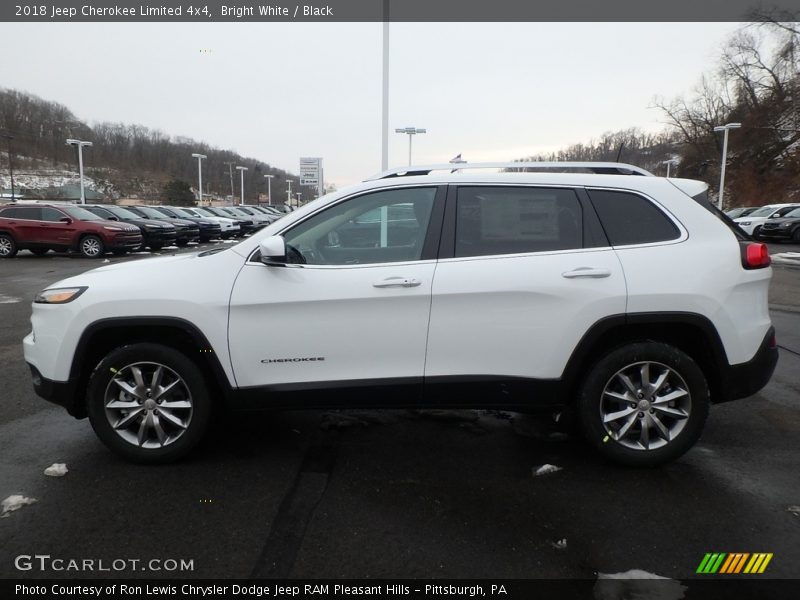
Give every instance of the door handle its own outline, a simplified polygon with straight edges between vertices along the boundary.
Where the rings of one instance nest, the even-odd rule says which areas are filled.
[[[415,278],[401,277],[390,277],[373,283],[373,287],[379,288],[400,287],[416,287],[421,285],[421,281]]]
[[[570,279],[579,278],[605,278],[611,276],[611,271],[607,269],[587,267],[580,267],[573,270],[564,272],[562,273],[562,277]]]

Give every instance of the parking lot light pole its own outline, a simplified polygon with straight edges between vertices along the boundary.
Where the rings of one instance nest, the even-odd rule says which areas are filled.
[[[670,159],[668,160],[662,161],[661,165],[662,164],[666,164],[667,166],[666,178],[670,178],[670,168],[673,164],[677,166],[678,162],[674,159]]]
[[[288,185],[287,194],[287,201],[289,206],[291,207],[291,201],[292,195],[291,188],[292,184],[292,180],[287,180]]]
[[[10,175],[11,195],[11,201],[15,203],[15,190],[14,177],[12,157],[12,151],[11,142],[14,138],[14,136],[9,134],[5,134],[1,135],[7,140],[7,147],[9,170]]]
[[[93,146],[93,143],[89,141],[84,141],[70,138],[66,140],[66,145],[78,147],[79,170],[80,182],[80,196],[81,204],[85,204],[85,194],[84,181],[83,166],[82,151],[83,147],[89,147]]]
[[[236,169],[240,171],[240,177],[241,181],[240,186],[240,205],[244,205],[244,172],[248,170],[248,168],[243,166],[236,166]]]
[[[408,127],[404,128],[399,128],[395,129],[396,133],[408,134],[409,144],[409,152],[408,165],[411,166],[412,162],[412,137],[417,134],[422,134],[426,133],[426,129],[423,128]]]
[[[727,156],[728,134],[730,129],[736,129],[741,127],[741,123],[729,123],[722,126],[713,127],[715,132],[724,132],[723,139],[723,145],[721,165],[720,184],[718,199],[718,208],[722,211],[723,205],[723,200],[725,176]]]
[[[197,153],[193,153],[191,156],[198,159],[198,166],[199,188],[199,196],[198,205],[202,206],[203,201],[202,178],[202,160],[207,158],[207,156],[202,154]]]
[[[274,179],[274,175],[268,174],[269,175],[264,175],[268,182],[268,203],[271,207],[271,181],[273,177]]]

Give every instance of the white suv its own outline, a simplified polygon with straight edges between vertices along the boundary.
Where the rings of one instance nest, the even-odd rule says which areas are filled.
[[[490,172],[473,165],[418,167],[383,174],[310,203],[235,246],[105,266],[59,282],[39,294],[33,303],[32,330],[23,343],[37,394],[64,406],[76,418],[88,416],[98,436],[112,449],[133,461],[164,462],[185,455],[202,437],[213,408],[266,409],[341,407],[472,407],[573,413],[587,438],[601,454],[624,464],[655,465],[680,457],[699,437],[711,404],[749,396],[767,384],[777,362],[777,347],[768,312],[769,254],[708,203],[705,183],[656,177],[638,168],[614,163],[513,163],[503,172]]]

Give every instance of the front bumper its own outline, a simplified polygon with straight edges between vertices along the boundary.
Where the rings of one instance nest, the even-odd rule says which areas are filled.
[[[69,414],[76,418],[83,418],[87,417],[85,404],[77,393],[77,381],[73,380],[69,380],[65,382],[53,381],[45,378],[41,375],[36,367],[28,363],[31,373],[34,390],[37,395],[50,402],[56,404],[65,408]]]
[[[776,342],[774,327],[770,327],[755,356],[748,362],[729,366],[722,374],[721,381],[721,395],[714,402],[724,402],[748,397],[760,391],[770,380],[778,362],[779,354]]]
[[[116,234],[112,239],[108,241],[107,246],[108,250],[132,250],[138,248],[142,245],[143,238],[141,233],[130,234],[130,233]]]
[[[788,241],[792,239],[793,232],[792,228],[765,229],[763,226],[759,233],[760,238],[767,240],[784,240]]]

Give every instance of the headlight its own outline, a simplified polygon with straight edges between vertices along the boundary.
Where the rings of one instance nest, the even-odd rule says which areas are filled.
[[[82,287],[60,288],[53,288],[44,290],[38,293],[34,299],[34,303],[51,304],[62,304],[70,302],[77,298],[88,288],[84,286]]]
[[[108,226],[104,226],[103,225],[104,229],[114,231],[125,231],[125,229],[120,227]]]
[[[751,221],[744,221],[739,223],[740,226],[747,226],[751,225]]]

